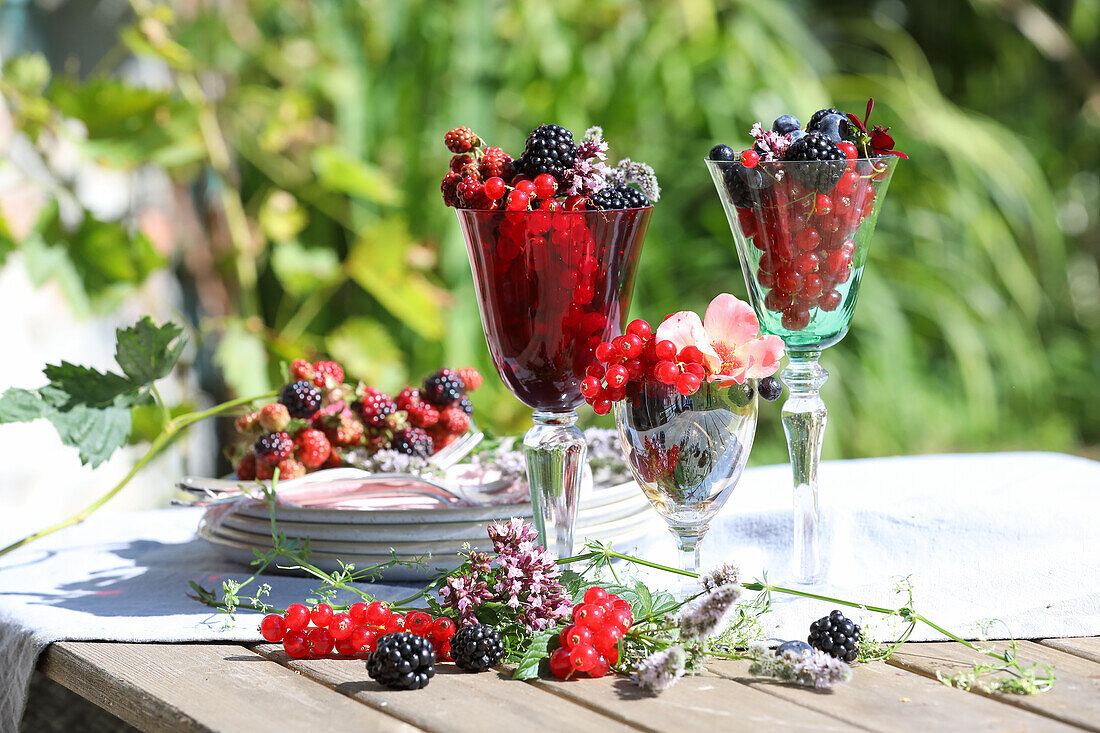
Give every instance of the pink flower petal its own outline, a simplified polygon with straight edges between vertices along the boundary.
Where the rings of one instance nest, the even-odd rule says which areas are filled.
[[[746,372],[747,378],[758,379],[770,376],[778,370],[780,361],[784,353],[784,345],[782,339],[774,335],[767,335],[749,342],[739,349],[739,354],[744,354],[747,358],[751,359],[751,363]]]
[[[759,323],[751,306],[728,293],[723,293],[715,297],[709,305],[704,318],[704,327],[711,341],[717,341],[735,347],[756,338],[759,332]]]
[[[687,346],[695,346],[704,354],[711,370],[717,370],[721,364],[721,359],[711,345],[711,340],[698,315],[690,311],[681,311],[671,316],[660,325],[656,332],[656,340],[669,340],[675,345],[678,352]]]

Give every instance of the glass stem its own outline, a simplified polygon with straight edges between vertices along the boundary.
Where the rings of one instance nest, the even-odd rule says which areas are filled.
[[[583,433],[575,425],[578,416],[575,411],[558,413],[535,411],[533,415],[534,425],[524,436],[524,448],[535,523],[540,542],[562,559],[573,555],[574,530],[587,449]]]
[[[799,583],[808,584],[819,582],[822,578],[822,573],[818,500],[818,471],[824,434],[827,422],[827,409],[818,392],[828,378],[828,373],[818,362],[820,351],[791,352],[788,366],[779,375],[788,388],[789,396],[782,409],[782,421],[788,445],[793,474],[794,494],[794,526],[793,559],[795,577]]]
[[[702,533],[690,530],[686,531],[675,528],[671,528],[678,544],[679,566],[681,573],[686,576],[675,591],[678,600],[682,601],[692,598],[699,592],[700,586],[698,579],[700,559],[699,543],[702,537]]]

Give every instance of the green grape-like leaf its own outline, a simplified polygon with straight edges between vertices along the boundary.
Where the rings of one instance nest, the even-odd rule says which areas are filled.
[[[132,327],[116,330],[116,347],[115,358],[125,374],[134,384],[149,384],[167,375],[176,364],[186,340],[178,338],[182,332],[181,328],[172,322],[157,327],[147,315]]]

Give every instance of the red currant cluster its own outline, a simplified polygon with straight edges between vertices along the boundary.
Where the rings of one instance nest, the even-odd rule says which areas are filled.
[[[425,612],[413,611],[405,615],[394,613],[385,602],[375,601],[370,603],[358,602],[348,607],[346,611],[336,612],[329,604],[321,603],[310,608],[300,603],[291,604],[282,615],[272,614],[265,616],[260,623],[260,633],[268,642],[282,642],[285,651],[290,657],[325,656],[334,653],[341,656],[354,656],[374,652],[379,638],[391,633],[410,632],[427,638],[433,646],[438,660],[451,661],[450,642],[456,631],[456,624],[448,617],[434,618]]]
[[[632,382],[654,381],[674,386],[680,394],[687,396],[697,391],[706,375],[706,358],[696,346],[687,346],[677,351],[675,344],[667,340],[657,340],[648,322],[637,318],[628,325],[625,333],[609,342],[600,343],[595,350],[595,362],[588,366],[580,387],[585,399],[597,415],[605,415],[610,411],[612,403],[625,399],[628,384]]]
[[[619,659],[619,642],[630,629],[634,622],[631,604],[601,587],[593,586],[586,591],[582,602],[575,606],[573,612],[574,623],[562,630],[559,636],[560,646],[550,656],[549,662],[551,673],[562,679],[570,679],[586,674],[590,677],[597,678],[606,675]]]
[[[407,386],[395,399],[371,386],[344,384],[344,370],[337,362],[296,359],[289,364],[291,381],[282,388],[277,402],[241,416],[234,423],[239,437],[234,450],[238,480],[270,479],[277,467],[282,480],[298,478],[313,470],[343,465],[339,449],[363,448],[372,453],[385,448],[424,458],[446,446],[470,428],[472,405],[467,393],[478,389],[483,379],[476,369],[442,369],[427,378],[420,389]]]
[[[844,171],[828,194],[809,190],[791,176],[776,182],[761,198],[761,205],[736,208],[741,231],[761,253],[756,274],[757,283],[766,291],[764,304],[767,310],[781,314],[782,327],[793,332],[805,329],[811,321],[811,310],[834,311],[842,304],[843,296],[837,287],[852,278],[856,246],[855,235],[862,223],[873,214],[877,195],[875,183],[881,173],[868,161],[857,161],[856,145],[843,140],[837,146],[848,160]]]

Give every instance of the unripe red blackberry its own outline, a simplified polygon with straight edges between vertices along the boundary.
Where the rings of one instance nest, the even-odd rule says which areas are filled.
[[[477,135],[469,127],[460,127],[450,130],[445,134],[444,141],[447,148],[452,152],[458,154],[467,153],[475,148],[480,146],[481,142]]]

